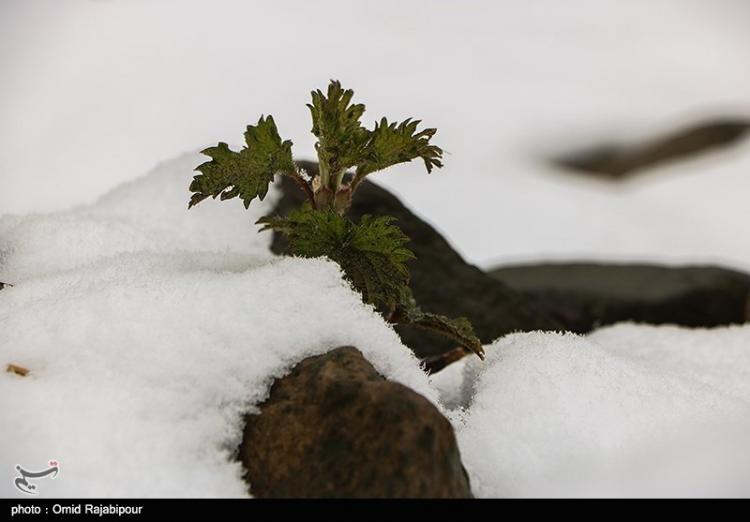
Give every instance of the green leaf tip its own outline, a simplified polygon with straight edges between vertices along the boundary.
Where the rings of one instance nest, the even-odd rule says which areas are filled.
[[[326,172],[338,173],[356,165],[363,158],[363,149],[369,138],[370,132],[362,126],[360,120],[365,110],[365,104],[350,104],[354,93],[351,89],[344,90],[339,81],[331,80],[325,95],[321,90],[311,91],[312,103],[306,105],[311,112],[312,122],[312,127],[311,131],[319,140],[316,147],[321,164]]]
[[[484,360],[484,351],[481,341],[476,335],[469,320],[464,317],[450,318],[443,315],[424,312],[417,304],[408,286],[400,296],[400,300],[392,318],[393,322],[410,325],[423,329],[433,331],[452,339],[465,349],[474,353]]]
[[[397,164],[407,162],[421,157],[429,174],[434,167],[442,168],[443,149],[429,143],[437,130],[433,128],[428,128],[417,132],[417,127],[421,122],[410,118],[400,123],[394,122],[390,124],[384,116],[375,126],[366,149],[367,155],[358,166],[357,175],[361,177]]]
[[[192,207],[209,197],[225,200],[240,196],[246,209],[254,198],[263,200],[276,173],[295,170],[292,158],[292,141],[282,141],[271,115],[266,117],[261,116],[256,125],[249,125],[244,135],[246,144],[240,152],[234,152],[226,143],[221,142],[216,146],[204,149],[201,153],[212,158],[195,168],[202,174],[195,175],[189,189],[192,193],[188,208]]]
[[[339,81],[331,80],[325,95],[320,89],[312,92],[312,103],[307,105],[311,112],[313,124],[312,132],[319,140],[316,147],[323,172],[339,173],[351,167],[357,167],[357,174],[360,179],[369,174],[392,166],[419,158],[423,160],[428,173],[443,166],[442,161],[443,150],[429,142],[437,131],[433,128],[416,131],[420,121],[408,119],[400,123],[389,123],[385,117],[376,123],[373,131],[363,127],[360,120],[365,111],[364,104],[351,104],[354,93],[351,89],[343,89]]]

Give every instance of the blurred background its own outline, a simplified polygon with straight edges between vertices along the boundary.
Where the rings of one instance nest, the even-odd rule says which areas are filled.
[[[481,266],[527,261],[584,259],[678,263],[715,263],[750,270],[750,203],[750,148],[745,131],[750,112],[750,4],[746,0],[536,1],[374,1],[0,0],[0,214],[55,211],[94,201],[117,185],[141,176],[163,161],[223,141],[239,147],[245,126],[264,114],[274,115],[282,137],[292,140],[298,159],[314,157],[308,109],[309,91],[337,78],[367,105],[366,125],[385,115],[393,119],[416,117],[439,130],[434,142],[446,149],[445,167],[428,177],[422,164],[401,165],[371,178],[397,193],[413,210],[437,227],[467,259]],[[186,172],[185,201],[190,177]]]

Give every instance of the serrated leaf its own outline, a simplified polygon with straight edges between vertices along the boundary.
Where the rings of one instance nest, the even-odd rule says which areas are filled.
[[[376,171],[381,170],[396,164],[407,162],[417,158],[422,158],[429,174],[434,167],[442,167],[442,158],[443,150],[439,147],[429,144],[437,129],[430,128],[417,132],[420,121],[408,119],[400,123],[393,122],[389,124],[386,118],[382,118],[370,135],[370,139],[365,149],[365,158],[358,166],[357,175],[361,177]]]
[[[291,150],[292,142],[287,140],[282,142],[272,116],[261,117],[256,126],[248,125],[245,135],[246,146],[239,152],[232,151],[226,143],[221,142],[216,146],[201,151],[212,159],[200,165],[194,170],[202,172],[193,178],[190,189],[193,194],[189,203],[189,208],[209,197],[218,197],[222,200],[229,199],[239,196],[247,209],[252,200],[257,197],[262,200],[267,194],[269,185],[277,172],[292,171],[294,167]]]
[[[404,246],[409,240],[399,228],[392,224],[393,218],[364,216],[358,224],[330,210],[315,211],[306,205],[293,211],[286,217],[264,217],[257,222],[265,226],[261,230],[276,229],[288,238],[290,254],[311,258],[325,256],[339,264],[347,278],[362,295],[364,302],[389,308],[395,306],[408,284],[409,274],[405,262],[415,256]]]
[[[358,164],[363,159],[363,150],[369,139],[371,133],[361,125],[360,119],[366,108],[363,104],[350,104],[354,93],[351,89],[345,90],[341,87],[340,82],[332,80],[325,95],[320,89],[312,92],[312,103],[307,105],[311,112],[313,125],[312,132],[319,140],[316,146],[320,160],[334,173],[342,172],[347,169]]]
[[[451,318],[438,314],[424,312],[416,303],[410,290],[406,288],[401,297],[395,316],[398,323],[411,325],[424,329],[434,331],[452,339],[466,349],[474,353],[483,359],[484,353],[482,343],[476,335],[471,324],[466,317]]]

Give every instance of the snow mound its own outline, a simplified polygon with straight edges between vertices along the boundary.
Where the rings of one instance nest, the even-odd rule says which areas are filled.
[[[97,203],[58,213],[0,217],[0,275],[5,281],[19,283],[32,277],[84,267],[94,262],[124,253],[145,252],[155,253],[198,252],[221,252],[231,254],[251,254],[267,260],[272,257],[267,248],[270,243],[270,234],[258,234],[253,222],[269,211],[277,195],[273,188],[264,202],[256,202],[247,211],[238,199],[219,203],[208,201],[187,212],[188,188],[193,168],[202,162],[204,157],[197,154],[187,154],[160,165],[146,177],[122,185],[100,199]]]
[[[270,383],[304,357],[349,344],[357,346],[382,375],[411,387],[435,402],[438,398],[411,352],[404,348],[394,331],[343,281],[338,266],[325,260],[275,259],[267,252],[268,235],[257,235],[252,222],[267,209],[267,203],[245,211],[240,204],[206,202],[188,213],[186,207],[190,169],[197,163],[192,155],[163,166],[145,178],[119,188],[94,205],[56,214],[0,218],[0,280],[16,284],[0,292],[0,365],[12,363],[32,370],[26,378],[3,371],[0,376],[3,417],[0,469],[44,469],[49,459],[61,462],[57,479],[36,481],[43,496],[181,496],[214,497],[247,495],[239,464],[231,457],[241,438],[242,416],[267,396]],[[21,496],[9,479],[0,485],[0,496]]]
[[[745,449],[750,430],[750,326],[703,330],[625,324],[606,328],[584,337],[568,334],[517,333],[499,340],[487,349],[488,357],[484,364],[469,360],[464,371],[463,408],[453,413],[462,454],[477,496],[725,496],[750,494],[750,456]],[[443,395],[456,398],[455,378],[446,380]]]

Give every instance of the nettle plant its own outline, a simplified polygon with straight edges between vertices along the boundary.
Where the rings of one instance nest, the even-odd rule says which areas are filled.
[[[397,164],[422,159],[429,174],[435,167],[442,168],[443,149],[430,143],[437,129],[417,130],[420,121],[389,122],[383,117],[371,130],[363,127],[360,121],[365,110],[364,104],[352,104],[353,91],[343,89],[338,81],[331,81],[326,94],[319,90],[312,92],[312,103],[307,105],[312,115],[312,132],[318,140],[315,146],[319,163],[319,174],[312,179],[293,161],[291,141],[281,139],[272,116],[261,117],[256,124],[246,127],[244,148],[237,153],[222,142],[201,152],[212,158],[195,169],[201,173],[194,177],[189,189],[192,193],[189,208],[209,197],[225,200],[239,196],[247,209],[254,198],[263,200],[276,175],[288,176],[306,195],[308,201],[285,216],[266,216],[257,221],[262,230],[274,230],[286,236],[289,254],[309,258],[326,257],[339,264],[346,278],[361,295],[364,302],[375,306],[389,322],[409,325],[438,332],[454,340],[463,348],[483,357],[482,346],[467,318],[451,318],[422,311],[417,305],[409,288],[409,271],[406,262],[415,257],[406,245],[410,239],[393,223],[392,217],[364,215],[358,223],[346,216],[358,187],[367,176]]]

